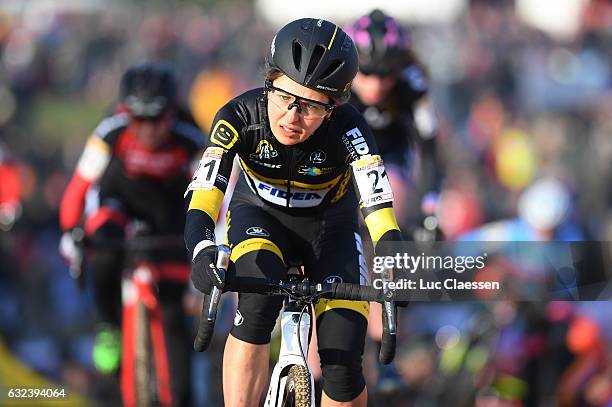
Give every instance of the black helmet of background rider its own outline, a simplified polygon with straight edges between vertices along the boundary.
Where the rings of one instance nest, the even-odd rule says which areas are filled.
[[[303,18],[289,23],[280,29],[272,41],[267,62],[270,68],[277,69],[294,81],[304,86],[328,95],[337,103],[345,103],[350,97],[350,89],[352,81],[358,71],[358,60],[357,51],[351,38],[339,27],[335,24],[325,20],[312,18]]]
[[[386,76],[399,73],[404,64],[407,36],[395,19],[377,9],[366,15],[362,16],[346,28],[347,34],[351,36],[357,47],[359,58],[359,72],[369,75]]]
[[[139,118],[155,118],[159,117],[166,111],[175,107],[177,95],[177,79],[172,69],[167,64],[151,62],[130,66],[121,79],[120,92],[120,101],[128,110],[132,116]]]

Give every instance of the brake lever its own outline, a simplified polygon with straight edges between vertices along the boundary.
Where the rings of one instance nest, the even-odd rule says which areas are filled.
[[[218,287],[214,286],[209,297],[210,299],[207,309],[207,320],[210,322],[215,322],[216,318],[217,310],[220,299],[222,292]],[[224,276],[226,276],[230,258],[231,252],[230,248],[226,245],[219,245],[218,248],[217,262],[216,266],[221,272],[222,270]]]

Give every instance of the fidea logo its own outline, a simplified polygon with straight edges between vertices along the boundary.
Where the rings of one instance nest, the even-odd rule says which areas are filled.
[[[354,148],[357,154],[364,155],[369,153],[369,148],[365,139],[358,128],[354,128],[346,133],[346,134],[350,139],[351,144]]]

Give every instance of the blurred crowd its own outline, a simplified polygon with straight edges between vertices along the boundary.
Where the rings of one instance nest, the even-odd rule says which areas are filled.
[[[182,99],[206,132],[219,105],[246,89],[260,85],[263,59],[275,29],[255,13],[249,1],[199,5],[173,1],[150,8],[134,2],[79,9],[0,8],[0,164],[14,167],[20,178],[20,210],[11,229],[0,232],[0,383],[11,383],[7,371],[15,358],[46,378],[95,400],[103,393],[104,380],[97,380],[91,364],[91,330],[94,318],[89,292],[79,292],[57,252],[59,200],[87,136],[117,98],[119,76],[129,64],[147,59],[169,60],[180,74]],[[478,232],[483,240],[612,240],[612,3],[589,0],[576,35],[560,41],[524,23],[516,14],[513,0],[472,0],[463,15],[452,23],[409,26],[411,45],[429,71],[432,97],[441,126],[439,154],[445,173],[437,214],[441,230],[447,239],[460,239]],[[530,304],[505,302],[494,305],[415,305],[405,312],[397,369],[403,384],[401,402],[423,405],[452,405],[443,400],[462,400],[466,391],[478,392],[478,406],[526,406],[612,406],[612,313],[606,302]],[[213,386],[206,386],[208,356],[194,356],[196,400],[213,400]],[[543,182],[554,185],[555,198],[521,206],[530,187]],[[415,198],[407,218],[418,219],[419,203]],[[368,379],[374,384],[379,379],[374,372]],[[544,226],[536,220],[551,219]],[[418,171],[413,187],[418,190]]]

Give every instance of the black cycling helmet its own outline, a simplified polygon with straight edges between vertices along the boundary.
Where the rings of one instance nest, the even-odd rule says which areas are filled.
[[[134,117],[153,118],[158,117],[168,108],[173,107],[176,101],[177,85],[177,81],[173,71],[168,65],[159,63],[145,63],[129,67],[121,79],[120,92],[120,99]]]
[[[376,9],[369,14],[360,17],[346,29],[347,33],[351,36],[357,47],[359,58],[359,68],[362,73],[369,75],[375,75],[384,76],[398,72],[402,67],[404,50],[406,49],[406,35],[396,20],[382,12],[381,10]]]
[[[268,61],[270,67],[278,69],[294,81],[304,86],[324,93],[338,101],[345,102],[350,96],[350,85],[358,69],[358,55],[352,40],[340,27],[326,20],[310,18],[303,18],[289,23],[280,29],[272,41]]]

